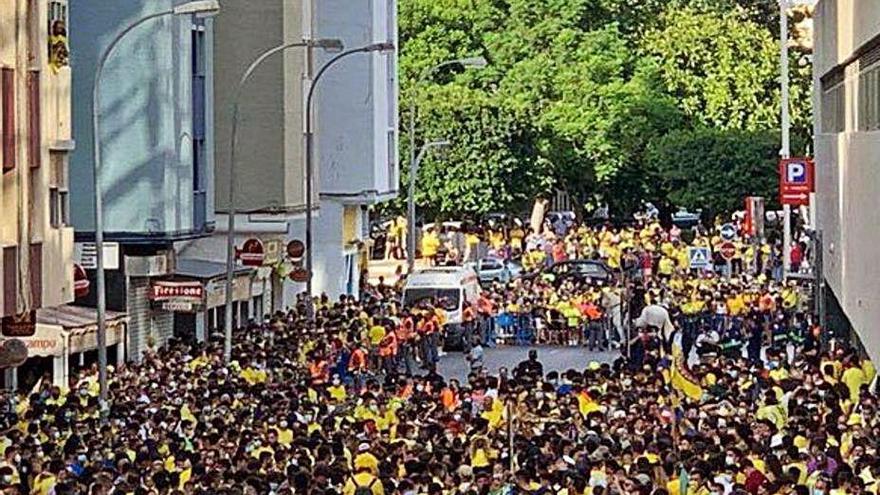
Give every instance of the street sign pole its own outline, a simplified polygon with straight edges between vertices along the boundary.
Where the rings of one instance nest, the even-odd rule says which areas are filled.
[[[788,37],[787,0],[780,0],[780,58],[781,106],[781,142],[780,157],[786,159],[790,157],[790,126],[789,103],[789,78]],[[783,204],[784,215],[783,246],[783,279],[787,276],[790,269],[791,231],[791,207],[787,204]]]

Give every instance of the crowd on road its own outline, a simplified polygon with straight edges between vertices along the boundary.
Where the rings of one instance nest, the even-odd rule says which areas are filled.
[[[726,241],[720,236],[720,222],[712,231],[697,227],[684,231],[678,227],[662,228],[659,222],[647,219],[626,227],[615,228],[605,224],[593,228],[560,218],[555,224],[548,221],[539,234],[517,222],[510,228],[487,227],[437,232],[432,228],[422,237],[423,250],[439,253],[437,246],[444,245],[443,256],[459,252],[469,253],[461,259],[449,260],[454,263],[480,258],[471,254],[482,251],[486,256],[522,266],[524,276],[493,282],[487,292],[488,302],[478,302],[486,345],[492,345],[499,336],[521,343],[583,345],[595,350],[626,345],[623,325],[626,311],[636,317],[644,306],[661,305],[669,311],[674,322],[686,333],[685,343],[688,347],[699,338],[702,345],[736,351],[747,345],[754,360],[764,341],[803,343],[815,340],[816,334],[808,306],[809,300],[806,284],[782,280],[782,258],[779,245],[767,241],[753,242],[745,235],[730,242],[736,249],[729,263],[720,256],[720,248]],[[603,264],[610,277],[570,276],[554,272],[550,267],[571,260],[589,260]],[[711,255],[706,268],[691,268],[692,248],[706,247]],[[794,272],[804,261],[805,247],[797,242],[790,253]],[[464,242],[462,250],[454,245]]]
[[[728,277],[685,269],[679,255],[684,246],[714,241],[702,232],[686,243],[680,234],[650,224],[628,229],[570,227],[538,236],[524,232],[521,250],[509,249],[509,257],[540,264],[570,256],[598,260],[628,276],[608,283],[555,279],[539,274],[496,285],[465,311],[470,375],[463,381],[437,373],[445,317],[438,300],[401,308],[399,290],[389,286],[365,287],[361,298],[317,299],[314,319],[307,319],[304,303],[235,331],[232,362],[223,362],[222,337],[213,334],[207,343],[174,342],[110,372],[109,410],[102,414],[96,370],[83,373],[62,388],[42,379],[30,392],[4,395],[5,413],[0,422],[0,490],[6,494],[110,494],[507,495],[852,495],[880,493],[880,418],[872,363],[842,346],[822,346],[804,314],[802,294],[773,277],[772,251],[752,272],[744,265]],[[512,326],[534,328],[533,340],[591,345],[626,344],[629,351],[612,364],[587,362],[579,369],[545,371],[536,350],[524,362],[489,371],[482,363],[482,349],[504,334],[504,314]],[[611,316],[626,290],[645,307],[665,307],[670,325],[649,322],[627,343]],[[693,347],[701,357],[689,369],[675,350],[689,356]]]
[[[870,386],[875,370],[852,352],[801,350],[792,358],[778,348],[768,347],[764,363],[718,355],[691,369],[694,390],[681,394],[669,376],[672,364],[658,345],[646,345],[641,362],[585,363],[582,369],[545,372],[537,352],[518,365],[492,373],[478,368],[464,381],[442,378],[432,365],[409,377],[402,368],[383,368],[373,332],[394,330],[396,303],[379,288],[361,300],[320,301],[314,322],[300,316],[303,307],[236,331],[232,363],[222,362],[222,339],[214,335],[208,344],[178,343],[146,354],[140,362],[111,370],[109,415],[102,417],[95,373],[85,373],[67,389],[41,382],[28,395],[7,396],[9,409],[0,441],[0,489],[7,494],[144,494],[485,495],[800,494],[854,495],[877,492],[880,474],[878,400]]]

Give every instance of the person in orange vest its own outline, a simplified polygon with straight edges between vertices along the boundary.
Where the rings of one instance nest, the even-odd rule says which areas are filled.
[[[381,366],[387,376],[397,376],[397,364],[398,342],[396,333],[392,331],[387,333],[380,343],[379,346],[379,356],[381,360]]]
[[[398,359],[403,362],[405,369],[406,376],[411,376],[414,374],[416,365],[414,357],[414,352],[413,345],[415,341],[415,327],[414,320],[406,313],[396,330],[398,345]]]
[[[329,369],[328,362],[321,353],[314,352],[310,358],[309,369],[310,376],[313,384],[318,385],[325,384],[329,378]]]
[[[355,343],[351,353],[348,368],[351,375],[358,389],[362,389],[365,381],[364,374],[367,369],[367,353],[360,344]]]
[[[447,411],[452,412],[456,410],[460,402],[459,401],[457,387],[457,380],[451,380],[449,384],[441,390],[440,395],[441,404]]]
[[[433,370],[438,360],[437,347],[435,339],[435,335],[437,332],[437,327],[436,316],[432,310],[423,312],[416,326],[416,330],[420,338],[421,346],[423,367],[428,370]]]
[[[479,320],[479,332],[483,342],[488,347],[495,347],[494,311],[494,301],[484,293],[481,293],[476,303]]]
[[[465,353],[470,352],[475,332],[475,327],[477,323],[477,317],[474,305],[465,300],[462,315],[462,337],[463,349]]]

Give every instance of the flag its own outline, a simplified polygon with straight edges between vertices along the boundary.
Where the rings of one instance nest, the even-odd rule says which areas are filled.
[[[676,495],[687,495],[688,493],[689,477],[689,473],[685,468],[683,464],[680,469],[679,476],[679,494]]]
[[[672,387],[693,400],[697,401],[701,400],[704,392],[698,381],[692,377],[688,371],[679,363],[675,363],[672,367],[670,372],[671,378],[671,383]]]
[[[703,397],[703,390],[699,380],[692,376],[686,365],[686,358],[683,354],[681,342],[681,332],[676,332],[671,348],[671,352],[672,358],[669,373],[669,381],[673,388],[693,400],[698,401]]]
[[[591,413],[597,411],[601,411],[601,407],[595,402],[586,390],[582,390],[577,396],[579,407],[579,412],[585,417]]]

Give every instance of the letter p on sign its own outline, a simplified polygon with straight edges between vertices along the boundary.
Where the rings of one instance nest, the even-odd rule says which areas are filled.
[[[787,162],[786,178],[786,182],[793,184],[801,184],[807,182],[807,177],[806,166],[801,162]]]

